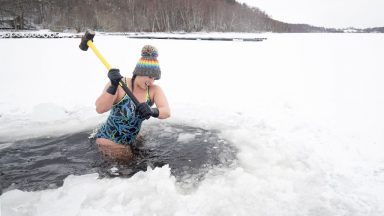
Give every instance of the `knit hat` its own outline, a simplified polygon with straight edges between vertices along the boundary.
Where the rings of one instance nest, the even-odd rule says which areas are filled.
[[[133,75],[148,76],[154,77],[156,79],[154,80],[159,80],[161,76],[161,72],[158,61],[157,62],[158,53],[157,49],[153,46],[149,45],[145,45],[142,49],[141,54],[142,57],[140,59],[136,65],[136,66],[133,72]]]

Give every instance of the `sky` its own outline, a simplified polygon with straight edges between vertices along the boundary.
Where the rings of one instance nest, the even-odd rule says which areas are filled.
[[[378,27],[384,26],[384,0],[289,0],[237,0],[238,2],[247,4],[250,6],[254,6],[264,11],[274,19],[285,22],[292,23],[303,23],[316,26],[340,28],[355,27],[359,28]]]

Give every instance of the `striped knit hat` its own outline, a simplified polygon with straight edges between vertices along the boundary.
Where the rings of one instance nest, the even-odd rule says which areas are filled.
[[[158,61],[157,62],[158,53],[157,49],[153,46],[149,45],[145,45],[142,49],[141,54],[142,57],[140,59],[136,65],[136,66],[133,72],[133,75],[148,76],[154,77],[156,79],[154,80],[159,80],[161,76],[161,72]]]

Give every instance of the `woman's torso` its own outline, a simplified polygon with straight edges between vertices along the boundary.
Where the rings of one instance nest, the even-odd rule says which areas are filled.
[[[119,144],[128,145],[132,143],[135,139],[140,130],[142,122],[145,120],[135,112],[136,106],[129,96],[120,88],[119,89],[116,101],[117,101],[112,107],[110,113],[106,122],[101,126],[96,134],[96,138],[104,138],[112,141]],[[134,95],[135,95],[140,102],[147,102],[149,106],[153,105],[149,88],[145,91],[136,91]],[[131,90],[129,83],[131,79],[124,79],[128,86]]]

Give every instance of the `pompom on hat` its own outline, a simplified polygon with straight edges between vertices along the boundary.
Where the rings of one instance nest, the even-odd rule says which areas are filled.
[[[156,79],[154,80],[159,80],[161,76],[161,72],[157,58],[158,56],[158,50],[153,46],[149,45],[145,45],[142,49],[141,54],[142,57],[140,59],[136,65],[136,66],[133,72],[133,75],[146,76],[150,76],[154,78]]]

